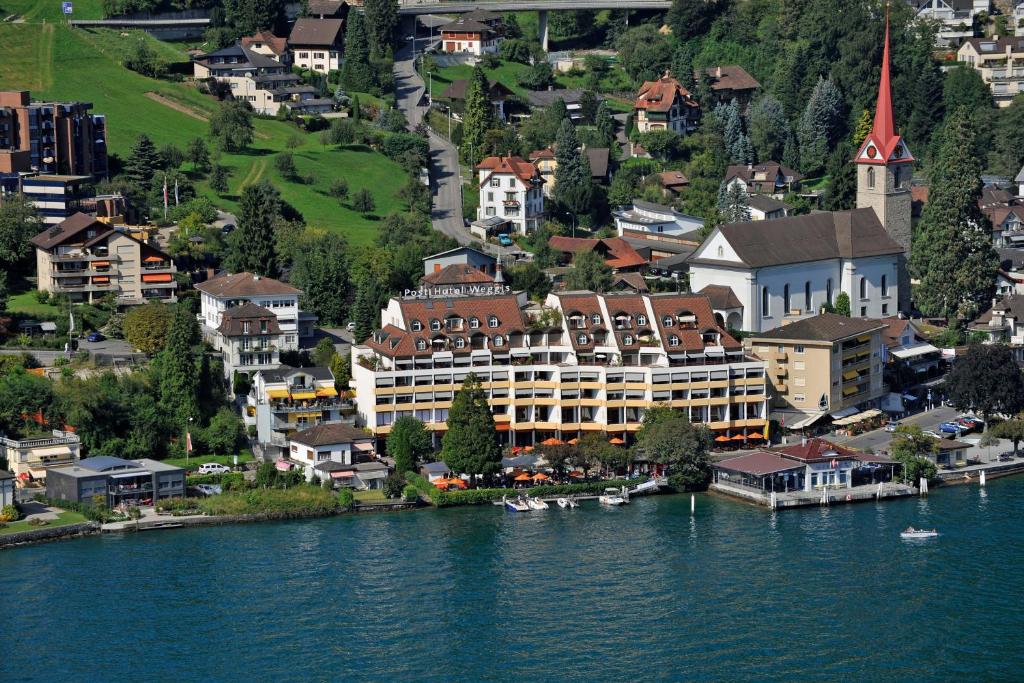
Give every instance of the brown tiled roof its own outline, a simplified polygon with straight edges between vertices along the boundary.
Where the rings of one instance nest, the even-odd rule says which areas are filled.
[[[903,319],[896,317],[886,317],[880,321],[886,325],[886,329],[882,330],[882,338],[884,343],[890,348],[900,346],[903,333],[910,323],[909,320]]]
[[[269,47],[272,52],[278,55],[282,55],[287,51],[287,37],[278,37],[269,31],[260,31],[252,36],[242,37],[241,42],[242,46],[252,48],[255,43],[262,43]]]
[[[58,245],[75,236],[91,226],[95,225],[99,231],[110,232],[109,226],[96,220],[91,216],[81,213],[75,213],[60,223],[39,233],[31,239],[31,243],[38,248],[46,250]]]
[[[231,308],[223,313],[221,323],[217,330],[220,334],[230,337],[243,335],[243,321],[256,321],[265,320],[269,323],[264,333],[257,328],[250,328],[248,334],[252,335],[265,334],[277,335],[282,333],[276,316],[272,311],[252,303],[247,303]]]
[[[451,264],[434,273],[426,275],[421,278],[422,283],[429,285],[436,286],[464,284],[478,284],[493,283],[494,278],[476,268],[465,264]]]
[[[595,345],[594,333],[603,330],[610,330],[611,326],[602,313],[597,294],[590,292],[570,292],[557,295],[560,302],[573,348],[577,350],[592,350]],[[581,329],[570,329],[568,325],[568,318],[575,314],[582,314],[586,320],[586,326]],[[579,343],[579,335],[586,335],[586,343]],[[594,323],[592,319],[596,315],[600,317],[600,323]]]
[[[964,42],[972,45],[979,54],[1003,54],[1009,46],[1014,54],[1024,52],[1024,37],[1016,36],[1005,36],[998,39],[986,38],[967,38]],[[982,50],[982,43],[995,43],[995,50]]]
[[[370,441],[373,437],[363,431],[348,424],[340,423],[324,423],[299,432],[290,437],[291,441],[310,446],[319,446],[366,441]]]
[[[690,93],[677,79],[667,73],[663,77],[655,81],[645,81],[639,89],[634,108],[651,111],[666,112],[670,110],[678,96],[682,101],[684,105],[693,107],[697,106]]]
[[[197,290],[218,298],[226,298],[240,296],[300,294],[300,290],[272,278],[257,276],[249,272],[236,273],[238,274],[223,275],[196,285]]]
[[[517,156],[493,156],[483,159],[475,168],[479,170],[490,170],[490,175],[481,184],[487,181],[493,174],[510,174],[514,175],[524,182],[535,180],[542,182],[538,169],[534,164]]]
[[[983,210],[983,212],[990,220],[994,227],[1002,227],[1005,222],[1013,216],[1017,217],[1018,221],[1024,221],[1024,206],[1008,206],[1006,207],[990,207]]]
[[[833,342],[885,328],[885,324],[881,320],[866,318],[854,318],[832,313],[824,313],[811,317],[805,318],[757,335],[751,335],[751,339],[764,339]]]
[[[591,169],[591,174],[593,178],[603,178],[607,177],[610,161],[610,148],[592,148],[588,147],[585,150]]]
[[[622,283],[635,291],[645,293],[650,290],[642,274],[637,272],[627,272],[625,273],[619,273],[615,275],[615,279],[613,286]]]
[[[316,16],[333,17],[339,14],[341,10],[347,3],[342,0],[309,0],[308,5],[310,16]]]
[[[743,346],[718,325],[711,307],[709,297],[698,294],[662,294],[650,296],[650,300],[661,340],[664,349],[671,353],[679,353],[685,351],[701,352],[705,348],[702,333],[709,330],[720,333],[721,346],[729,350],[738,350]],[[696,325],[679,322],[678,315],[688,313],[696,317]],[[674,347],[669,345],[669,336],[675,334],[680,340],[680,345]],[[671,325],[665,325],[665,317],[671,317]]]
[[[440,33],[489,33],[493,31],[492,27],[479,21],[460,17],[447,24],[444,25],[439,28]]]
[[[688,185],[690,182],[686,175],[679,171],[665,171],[657,174],[660,182],[663,187],[668,188],[676,187],[682,185]]]
[[[715,463],[714,467],[756,476],[772,474],[779,472],[802,468],[801,464],[781,457],[773,453],[762,451],[758,451],[737,457],[731,458]]]
[[[605,297],[606,307],[611,318],[609,323],[614,332],[618,346],[625,351],[640,348],[640,334],[655,335],[654,322],[650,319],[643,296],[636,294],[630,294],[616,295],[612,294]],[[616,316],[623,314],[629,315],[631,327],[623,330],[615,330]],[[628,334],[633,337],[633,343],[629,345],[624,344],[624,337]],[[637,321],[641,314],[646,320],[646,324],[640,326]]]
[[[842,460],[857,459],[856,452],[823,439],[817,438],[811,438],[803,442],[771,449],[772,451],[791,459],[803,462],[819,462],[834,459]]]
[[[458,101],[465,100],[469,82],[467,79],[456,79],[451,82],[440,97]],[[492,100],[502,97],[506,97],[514,93],[510,89],[499,82],[494,80],[489,80],[489,95]]]
[[[725,178],[726,182],[738,177],[747,182],[765,182],[772,181],[781,174],[784,178],[792,178],[795,182],[800,180],[804,177],[798,172],[774,161],[770,161],[757,164],[737,164],[728,166]],[[766,180],[754,180],[759,175],[764,175]]]
[[[731,287],[723,285],[707,285],[696,293],[709,297],[712,308],[721,310],[735,308],[742,308],[742,304],[733,291]]]
[[[737,65],[723,65],[705,69],[704,72],[712,78],[711,86],[712,90],[730,90],[737,91],[757,89],[761,87],[760,83],[741,67]]]
[[[555,159],[555,153],[552,147],[548,147],[543,149],[532,151],[529,155],[529,160],[534,161],[544,159]]]
[[[296,20],[289,36],[288,41],[293,49],[298,46],[312,46],[333,47],[340,44],[343,25],[343,20],[334,18],[327,18],[323,19],[307,17],[303,17]]]
[[[552,236],[549,240],[549,245],[558,252],[576,254],[587,251],[597,251],[605,257],[607,266],[618,269],[638,266],[648,263],[630,244],[620,237],[599,239],[577,238],[558,236]]]

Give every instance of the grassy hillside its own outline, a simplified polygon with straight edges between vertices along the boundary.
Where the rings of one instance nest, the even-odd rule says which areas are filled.
[[[7,89],[31,89],[34,97],[91,101],[95,112],[107,115],[109,151],[124,158],[138,134],[145,133],[158,145],[173,143],[183,148],[192,138],[207,136],[207,120],[218,104],[187,84],[153,80],[122,68],[121,60],[134,41],[144,39],[167,61],[182,59],[179,49],[141,34],[75,29],[50,22],[0,25],[0,39],[7,48],[5,59],[0,61],[0,87]],[[290,124],[271,120],[256,120],[256,141],[246,154],[224,154],[220,162],[232,170],[229,197],[213,199],[230,210],[243,186],[268,177],[280,190],[285,199],[303,213],[309,224],[341,232],[357,245],[372,242],[377,222],[344,207],[325,193],[334,177],[346,177],[352,192],[366,187],[374,196],[379,217],[401,208],[394,196],[406,179],[401,167],[382,156],[364,149],[328,149],[319,144],[318,135],[303,133]],[[288,139],[298,136],[303,143],[292,150],[300,175],[314,174],[317,182],[309,185],[285,181],[274,171],[273,154],[285,150]],[[200,182],[198,190],[210,194],[204,180]]]

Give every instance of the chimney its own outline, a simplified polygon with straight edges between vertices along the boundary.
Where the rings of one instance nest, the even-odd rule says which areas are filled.
[[[206,279],[208,280],[213,279],[216,275],[216,269],[213,267],[206,267]]]

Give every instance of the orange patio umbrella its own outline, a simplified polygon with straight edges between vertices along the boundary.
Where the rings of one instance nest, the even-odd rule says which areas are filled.
[[[551,437],[541,442],[541,446],[556,446],[565,445],[565,442],[555,437]]]
[[[582,478],[585,476],[583,472],[577,471],[572,471],[574,472],[570,472],[569,476],[573,478]]]
[[[535,449],[535,447],[533,446],[526,446],[524,449],[525,452],[533,452]]]
[[[744,440],[748,437],[742,434],[737,434],[733,436],[732,435],[731,440],[735,441],[739,441]]]
[[[569,440],[568,443],[571,445],[577,445],[579,442],[579,438],[574,438]]]
[[[615,445],[624,445],[625,441],[619,437],[615,437],[611,439],[610,438],[609,443]]]
[[[523,472],[515,477],[514,481],[529,481],[532,479],[531,478],[529,474],[525,472]]]
[[[524,448],[520,446],[515,446],[511,448],[511,452],[514,453],[518,453],[523,452]]]
[[[537,473],[531,478],[536,481],[540,481],[549,479],[548,475],[547,475],[543,473]]]
[[[718,442],[726,442],[731,441],[729,437],[724,435],[720,435],[720,436],[715,437],[715,441]]]
[[[748,438],[751,439],[764,439],[765,437],[759,432],[756,431],[749,434],[748,433]]]

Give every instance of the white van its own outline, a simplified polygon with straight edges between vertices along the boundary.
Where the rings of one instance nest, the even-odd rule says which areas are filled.
[[[230,467],[216,463],[204,463],[198,468],[197,473],[201,475],[214,474],[223,474],[231,471]]]

